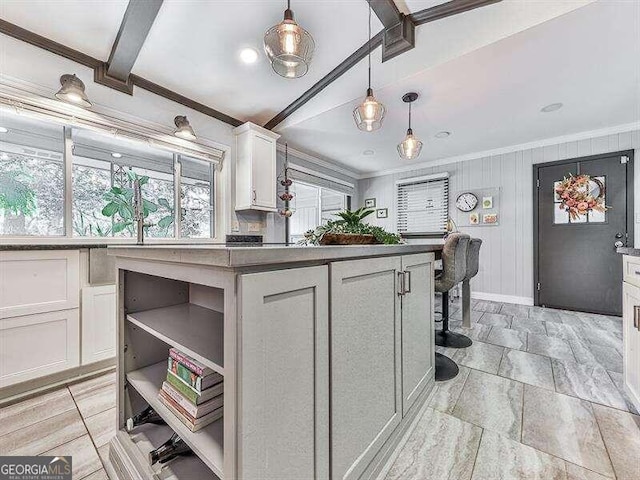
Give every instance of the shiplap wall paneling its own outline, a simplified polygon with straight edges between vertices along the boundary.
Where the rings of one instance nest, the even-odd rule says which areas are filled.
[[[464,214],[455,208],[455,199],[458,192],[491,187],[500,187],[501,203],[499,225],[465,227],[466,233],[483,240],[479,273],[472,281],[473,293],[506,297],[503,299],[529,303],[533,301],[533,167],[535,164],[632,149],[636,150],[636,162],[640,155],[640,130],[626,132],[520,150],[493,156],[424,168],[360,180],[358,184],[358,206],[364,205],[364,198],[377,198],[377,208],[389,208],[388,219],[370,219],[372,223],[395,232],[396,214],[393,202],[396,180],[444,172],[450,172],[450,215],[458,224]],[[640,168],[634,168],[635,180],[634,210],[636,214],[635,246],[640,248],[640,225],[637,219],[640,212]],[[482,215],[482,208],[477,211]]]

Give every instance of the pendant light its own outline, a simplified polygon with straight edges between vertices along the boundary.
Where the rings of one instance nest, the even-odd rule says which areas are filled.
[[[293,12],[290,8],[290,0],[288,0],[283,21],[269,29],[264,35],[264,49],[274,71],[279,75],[286,78],[298,78],[304,76],[309,68],[315,48],[315,43],[312,36],[295,22]]]
[[[177,127],[173,134],[177,137],[188,140],[194,140],[197,138],[186,116],[177,116],[174,118],[174,122]]]
[[[85,92],[85,84],[74,74],[65,74],[60,77],[60,81],[61,87],[55,95],[57,99],[65,102],[88,108],[92,106]]]
[[[409,104],[409,127],[406,135],[404,139],[397,147],[398,152],[401,158],[411,160],[416,158],[420,155],[423,143],[414,136],[411,126],[411,104],[418,98],[418,94],[414,92],[411,92],[404,95],[402,99],[404,102]]]
[[[365,101],[353,110],[353,116],[357,126],[361,130],[369,132],[380,129],[386,112],[384,105],[375,99],[371,85],[371,7],[370,0],[368,0],[369,8],[369,18],[368,33],[369,37],[368,46],[368,86]]]

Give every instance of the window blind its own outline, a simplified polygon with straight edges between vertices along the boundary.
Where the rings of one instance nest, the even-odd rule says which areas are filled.
[[[425,235],[446,233],[448,214],[449,184],[448,172],[434,175],[396,181],[397,197],[397,230],[399,234],[418,234]]]

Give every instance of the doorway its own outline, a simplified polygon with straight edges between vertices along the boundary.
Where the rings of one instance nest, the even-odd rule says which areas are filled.
[[[616,246],[634,245],[633,219],[633,150],[534,165],[534,291],[535,305],[570,310],[618,316],[622,314],[622,256],[616,252]],[[603,191],[605,203],[610,208],[605,212],[590,212],[572,219],[567,212],[559,208],[560,200],[555,193],[555,186],[570,174],[575,175],[586,174],[596,178],[595,186]]]

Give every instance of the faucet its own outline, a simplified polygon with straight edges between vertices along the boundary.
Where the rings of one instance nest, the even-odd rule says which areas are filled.
[[[133,182],[134,196],[134,220],[137,225],[137,245],[144,245],[144,215],[142,194],[140,181],[137,177]]]

